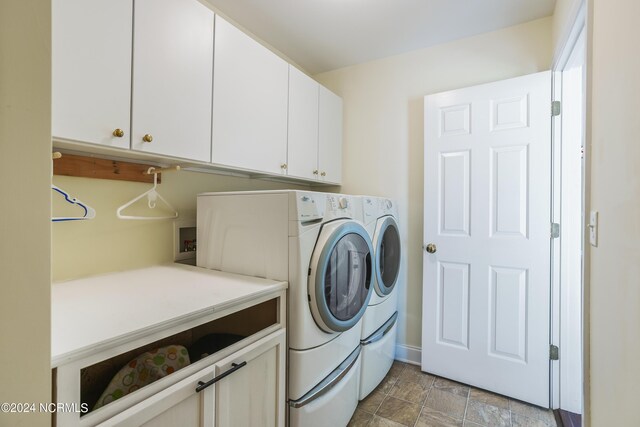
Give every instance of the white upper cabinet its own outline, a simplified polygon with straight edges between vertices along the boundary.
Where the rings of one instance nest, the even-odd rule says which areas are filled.
[[[320,86],[319,99],[319,144],[318,167],[320,174],[320,180],[332,183],[341,183],[342,161],[342,140],[343,118],[343,103],[341,98],[322,86]]]
[[[133,92],[132,97],[132,148],[136,150],[210,162],[214,12],[196,0],[136,0],[134,18]]]
[[[288,150],[287,171],[289,176],[311,179],[319,178],[318,165],[318,132],[319,84],[315,81],[294,67],[290,65],[289,70]]]
[[[132,44],[132,0],[53,0],[52,5],[52,133],[53,137],[129,149],[130,133],[131,48]]]
[[[212,168],[238,169],[338,185],[341,181],[342,133],[342,99],[220,17],[198,0],[52,0],[52,135],[61,146],[70,141],[145,152],[155,160],[168,156],[212,164]],[[96,151],[87,144],[72,144],[74,149]]]
[[[214,78],[212,163],[273,173],[286,173],[287,143],[288,71],[288,64],[276,55],[217,15],[216,24]]]

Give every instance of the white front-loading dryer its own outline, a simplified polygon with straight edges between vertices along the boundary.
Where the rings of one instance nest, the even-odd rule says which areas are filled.
[[[198,196],[198,244],[197,265],[204,267],[289,281],[287,309],[288,355],[288,389],[290,425],[319,425],[316,415],[332,413],[331,422],[346,425],[357,405],[360,376],[360,355],[361,321],[372,295],[373,248],[369,234],[362,224],[358,199],[350,196],[300,191],[264,191],[231,193],[206,193]]]
[[[401,255],[400,231],[397,219],[397,208],[391,199],[363,196],[361,202],[363,213],[363,220],[372,240],[374,256],[373,294],[362,320],[361,339],[362,351],[361,374],[359,392],[359,398],[364,399],[382,380],[390,368],[394,360],[397,331],[398,282],[402,260]]]

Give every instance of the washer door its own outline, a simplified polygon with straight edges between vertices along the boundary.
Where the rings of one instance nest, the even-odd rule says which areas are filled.
[[[401,252],[401,246],[398,226],[396,220],[391,216],[386,216],[379,219],[376,228],[374,235],[375,271],[375,290],[378,295],[383,297],[389,294],[396,284],[400,268]]]
[[[320,233],[310,264],[308,291],[311,311],[314,319],[320,328],[326,332],[340,332],[348,330],[356,324],[363,315],[371,297],[372,259],[373,248],[367,232],[359,223],[351,220],[338,220],[324,225]]]

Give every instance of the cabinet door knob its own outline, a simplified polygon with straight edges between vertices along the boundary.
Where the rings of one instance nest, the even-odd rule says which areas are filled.
[[[114,137],[122,138],[124,135],[124,131],[122,129],[118,128],[114,130],[112,134],[113,134]]]
[[[281,169],[286,170],[287,170],[287,165],[288,164],[284,163],[280,165]]]
[[[317,169],[313,171],[314,176],[315,175],[318,175],[319,171]]]
[[[151,143],[153,140],[153,138],[151,134],[145,134],[142,139],[144,142]]]
[[[321,174],[322,177],[325,177],[326,176],[326,172],[324,170]]]

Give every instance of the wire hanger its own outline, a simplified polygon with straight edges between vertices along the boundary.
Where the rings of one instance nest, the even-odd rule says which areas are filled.
[[[80,201],[76,198],[71,197],[67,192],[58,187],[51,183],[51,189],[55,191],[64,196],[65,201],[73,205],[76,205],[84,209],[84,215],[77,217],[51,217],[52,222],[72,221],[77,220],[88,220],[96,218],[96,211],[91,207],[85,203]]]
[[[64,197],[66,202],[70,204],[80,206],[84,211],[84,216],[72,217],[67,216],[61,217],[52,217],[51,220],[53,222],[74,221],[79,220],[88,220],[96,218],[96,211],[91,207],[87,204],[81,201],[76,198],[72,197],[64,190],[58,187],[51,183],[51,189],[60,194]],[[53,160],[61,158],[62,154],[58,152],[54,152],[52,155]]]
[[[156,191],[157,187],[157,174],[164,171],[175,170],[180,170],[179,165],[173,168],[159,169],[151,167],[147,170],[146,174],[154,174],[154,180],[153,187],[149,190],[136,197],[118,208],[116,214],[119,219],[138,220],[154,220],[173,219],[178,218],[178,213],[174,207],[168,202]],[[155,209],[158,199],[166,205],[173,213],[168,216],[146,216],[126,215],[122,214],[123,210],[124,210],[146,196],[149,209]]]

